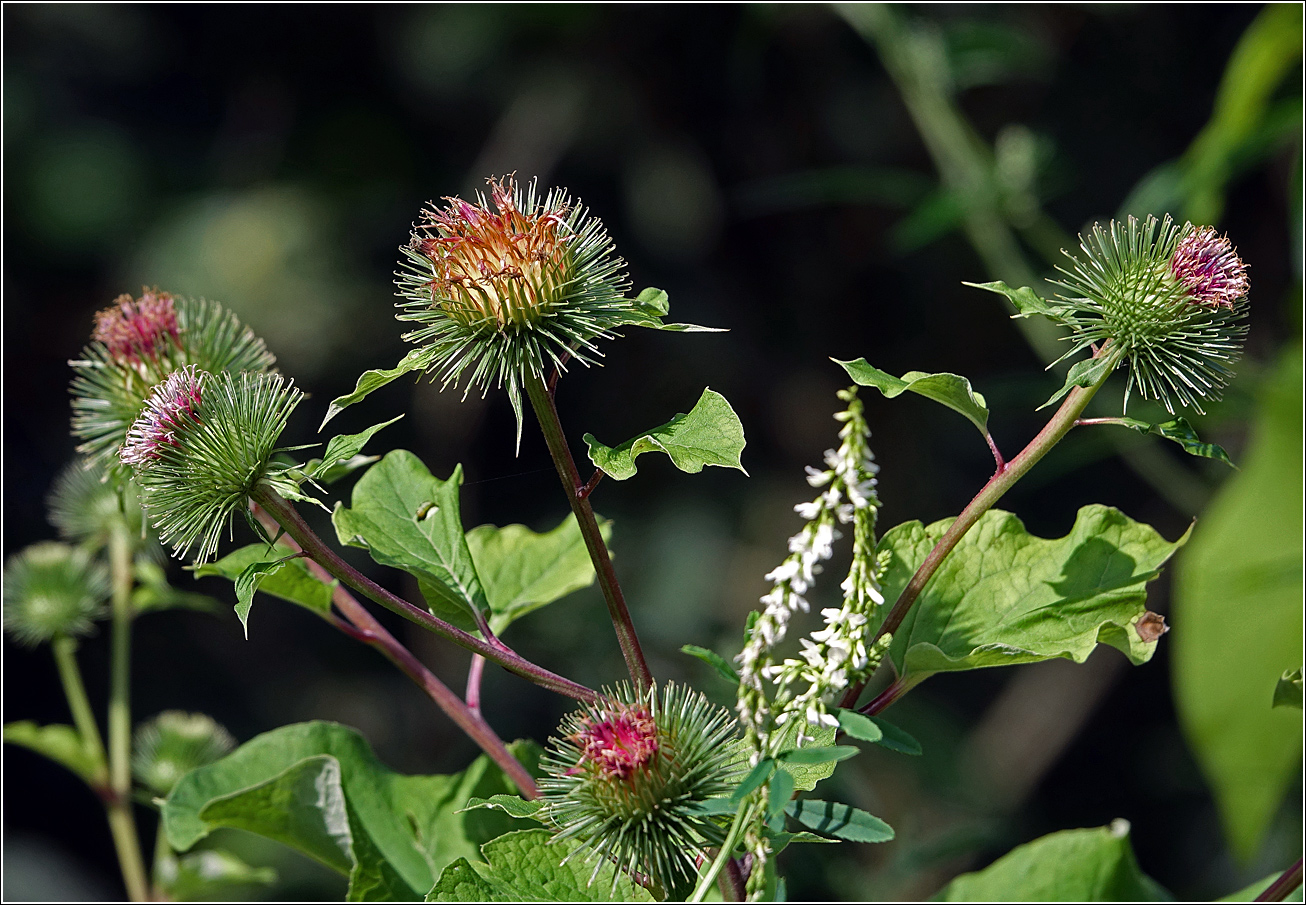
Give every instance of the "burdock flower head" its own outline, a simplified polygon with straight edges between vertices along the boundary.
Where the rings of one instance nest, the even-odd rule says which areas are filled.
[[[262,481],[281,491],[295,492],[295,483],[284,474],[288,467],[271,462],[281,434],[302,393],[274,373],[209,374],[191,365],[173,373],[152,390],[118,453],[121,461],[133,468],[145,511],[163,539],[182,558],[197,544],[196,562],[205,562],[215,551],[221,531],[237,510],[245,510],[251,491]]]
[[[225,728],[205,714],[176,711],[165,711],[137,728],[133,738],[132,771],[136,780],[156,795],[167,796],[185,773],[216,761],[235,747],[235,741]]]
[[[3,587],[3,627],[20,643],[30,646],[48,642],[60,636],[74,637],[89,634],[93,629],[93,621],[102,614],[109,591],[109,582],[103,568],[92,560],[85,550],[56,542],[43,542],[32,546],[10,559],[5,569]]]
[[[479,193],[475,204],[446,196],[444,207],[430,205],[415,228],[397,273],[399,319],[420,324],[403,338],[425,347],[421,366],[448,385],[470,368],[467,390],[504,385],[521,422],[521,391],[527,377],[542,378],[549,363],[560,367],[569,356],[589,365],[598,355],[595,340],[613,337],[613,327],[640,321],[638,305],[624,297],[630,285],[602,223],[563,190],[553,189],[541,198],[533,182],[522,189],[511,176],[501,180],[489,179],[489,199]]]
[[[216,303],[177,297],[154,289],[146,289],[138,299],[124,293],[113,305],[97,313],[91,342],[84,350],[80,359],[69,362],[76,372],[72,385],[72,434],[82,441],[78,448],[92,466],[118,468],[117,455],[128,430],[137,419],[151,390],[176,370],[191,365],[213,373],[224,371],[266,371],[275,360],[260,340],[233,315]]]
[[[1135,386],[1142,397],[1156,399],[1173,414],[1175,403],[1202,412],[1201,399],[1218,399],[1231,374],[1228,367],[1241,353],[1249,285],[1245,266],[1227,239],[1219,236],[1212,227],[1177,226],[1168,216],[1159,222],[1153,216],[1140,221],[1132,217],[1122,224],[1113,220],[1106,229],[1098,225],[1081,238],[1082,257],[1067,253],[1070,263],[1058,285],[1065,290],[1052,316],[1071,328],[1072,355],[1088,346],[1109,341],[1115,354],[1130,368],[1124,403]]]
[[[696,874],[695,859],[708,846],[722,842],[722,829],[701,809],[705,800],[726,794],[738,780],[742,765],[737,746],[730,742],[735,725],[728,713],[689,688],[667,683],[659,693],[656,687],[638,695],[626,684],[563,720],[561,740],[555,738],[541,763],[547,775],[539,782],[547,804],[545,813],[558,829],[556,838],[579,842],[576,852],[595,861],[594,877],[606,860],[629,874],[638,874],[665,893],[691,885]]]

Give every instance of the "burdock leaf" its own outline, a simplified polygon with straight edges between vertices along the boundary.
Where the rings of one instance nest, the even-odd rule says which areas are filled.
[[[1061,323],[1064,316],[1064,307],[1041,297],[1029,287],[1014,289],[1001,280],[987,283],[974,283],[963,281],[963,285],[985,290],[1005,296],[1018,312],[1012,317],[1019,318],[1041,315]]]
[[[425,369],[430,366],[432,357],[432,348],[413,350],[407,354],[395,368],[387,369],[368,370],[360,376],[353,392],[337,398],[332,401],[319,429],[323,427],[346,407],[360,401],[372,392],[411,372]]]
[[[531,829],[508,833],[484,844],[481,849],[486,863],[475,863],[462,859],[448,865],[426,897],[427,902],[481,902],[557,901],[588,902],[626,901],[647,902],[654,900],[650,893],[623,874],[614,878],[614,867],[600,858],[596,875],[595,863],[580,856],[572,856],[577,846],[572,840],[554,840],[551,832],[545,829]]]
[[[357,456],[368,441],[374,434],[403,417],[402,414],[392,419],[372,426],[359,433],[335,436],[329,442],[321,459],[312,460],[303,467],[303,471],[309,478],[320,478]]]
[[[555,528],[545,533],[537,533],[522,525],[508,525],[501,528],[491,525],[479,526],[466,533],[467,545],[490,607],[490,626],[496,634],[520,617],[582,588],[592,585],[595,579],[595,571],[574,515],[570,515]],[[611,520],[599,520],[600,533],[606,542],[611,536]]]
[[[329,612],[335,583],[323,582],[313,575],[303,558],[285,559],[294,552],[279,544],[272,548],[265,544],[252,544],[232,552],[218,561],[199,566],[194,571],[196,578],[214,575],[236,582],[238,601],[236,611],[246,629],[254,591],[259,591],[299,605],[319,614]],[[250,569],[261,565],[267,567],[260,571],[247,573]]]
[[[1148,525],[1134,522],[1113,508],[1092,505],[1081,508],[1071,532],[1062,538],[1044,539],[1029,535],[1020,520],[1007,511],[991,510],[965,535],[933,577],[893,636],[890,655],[901,679],[915,683],[934,673],[1033,662],[1060,656],[1083,662],[1100,642],[1123,651],[1135,664],[1147,661],[1157,648],[1156,616],[1146,616],[1146,583],[1158,576],[1158,570],[1188,538],[1188,533],[1171,544]],[[889,553],[889,566],[882,585],[886,600],[896,598],[953,520],[943,520],[926,527],[911,521],[888,531],[878,548]]]
[[[910,371],[898,378],[871,365],[863,357],[853,361],[833,360],[844,368],[852,379],[859,385],[873,387],[881,391],[886,398],[893,398],[905,392],[910,391],[935,401],[963,415],[987,438],[988,411],[984,397],[972,389],[969,380],[956,374]]]
[[[606,474],[617,480],[625,480],[637,473],[635,458],[644,452],[657,451],[666,453],[679,470],[697,474],[707,465],[735,468],[747,474],[739,459],[746,443],[742,424],[724,396],[706,388],[690,413],[678,415],[668,422],[615,447],[604,446],[588,433],[582,438],[588,447],[590,460]]]
[[[671,332],[729,332],[721,328],[712,328],[680,323],[666,324],[661,321],[669,312],[669,297],[664,290],[651,287],[642,290],[635,300],[636,307],[623,315],[617,326],[630,325]]]
[[[349,509],[338,503],[332,519],[341,543],[364,547],[376,562],[407,571],[415,576],[432,613],[467,630],[475,630],[474,610],[485,612],[490,608],[459,518],[459,487],[462,481],[461,465],[456,467],[447,482],[436,479],[413,453],[395,449],[370,468],[355,485]]]
[[[3,742],[21,746],[40,754],[67,768],[89,784],[95,783],[99,765],[97,759],[87,750],[78,731],[72,726],[60,724],[40,725],[30,720],[5,724],[3,728]]]
[[[1230,466],[1235,467],[1223,448],[1216,444],[1202,442],[1189,422],[1181,417],[1166,422],[1155,424],[1127,417],[1101,419],[1101,423],[1116,424],[1129,428],[1144,434],[1153,434],[1178,443],[1188,454],[1218,460]]]
[[[1081,360],[1072,365],[1068,372],[1063,386],[1051,397],[1039,407],[1040,410],[1051,405],[1077,387],[1088,387],[1093,385],[1101,378],[1104,371],[1108,371],[1118,363],[1115,358],[1108,356],[1101,356]]]

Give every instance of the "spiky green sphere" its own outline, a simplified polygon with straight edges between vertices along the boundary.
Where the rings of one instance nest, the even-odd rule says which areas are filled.
[[[521,390],[528,375],[543,378],[547,367],[561,366],[568,357],[589,365],[599,356],[594,342],[613,336],[612,329],[630,321],[637,308],[625,295],[630,287],[603,223],[557,188],[540,198],[533,183],[521,189],[512,178],[489,181],[490,199],[479,194],[475,204],[449,197],[445,207],[430,206],[413,232],[396,272],[398,319],[419,325],[402,338],[424,347],[423,368],[446,385],[469,372],[467,388],[504,386],[521,422]]]
[[[117,455],[131,425],[138,419],[151,390],[176,370],[190,365],[211,372],[268,371],[276,360],[258,337],[222,306],[214,302],[184,298],[147,288],[138,300],[125,293],[112,306],[98,313],[91,343],[83,350],[81,358],[70,362],[76,373],[72,383],[72,434],[82,442],[76,449],[94,465],[119,475],[123,474]]]
[[[1113,220],[1105,229],[1097,224],[1081,238],[1081,256],[1066,252],[1070,262],[1058,284],[1063,290],[1059,319],[1071,329],[1072,349],[1065,358],[1093,345],[1109,341],[1129,371],[1124,404],[1134,389],[1144,398],[1156,399],[1173,414],[1176,403],[1202,413],[1201,399],[1218,399],[1231,374],[1229,367],[1240,355],[1244,335],[1248,285],[1245,266],[1226,239],[1216,236],[1213,229],[1176,225],[1168,216],[1162,220],[1129,218],[1123,224]]]
[[[556,838],[575,840],[584,856],[595,861],[595,877],[602,863],[610,861],[629,874],[641,874],[665,893],[686,888],[696,877],[695,857],[724,838],[720,825],[701,811],[702,803],[731,791],[744,766],[733,738],[735,723],[731,716],[691,688],[667,682],[659,692],[655,687],[640,695],[624,684],[566,718],[541,763],[547,775],[539,782],[548,818],[557,828]]]
[[[109,594],[109,582],[103,567],[93,561],[85,551],[57,542],[42,542],[29,547],[10,559],[4,571],[3,604],[3,626],[21,644],[32,646],[47,642],[60,635],[83,636],[93,631],[93,621],[104,613],[104,604]]]
[[[133,741],[132,770],[137,781],[158,795],[167,796],[185,773],[218,760],[235,747],[235,741],[225,728],[205,714],[166,711],[136,728]]]
[[[236,512],[245,510],[251,492],[260,481],[286,489],[285,467],[271,462],[287,420],[304,394],[274,373],[209,374],[191,366],[175,372],[153,389],[139,418],[132,424],[120,452],[121,461],[133,468],[148,518],[179,558],[196,548],[195,562],[204,562],[214,554],[223,528]]]
[[[56,479],[47,497],[47,506],[51,523],[57,528],[61,537],[73,543],[85,543],[98,548],[106,545],[112,532],[122,525],[133,535],[140,536],[144,523],[138,489],[129,481],[107,481],[105,469],[95,462],[78,458],[65,467]]]

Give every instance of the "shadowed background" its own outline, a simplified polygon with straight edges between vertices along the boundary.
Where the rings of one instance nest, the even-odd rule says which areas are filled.
[[[847,377],[827,359],[864,357],[886,371],[956,371],[988,397],[993,436],[1010,457],[1043,423],[1034,410],[1061,382],[994,296],[961,286],[961,280],[1035,283],[1076,231],[1122,212],[1170,211],[1226,230],[1250,266],[1253,304],[1246,358],[1226,399],[1194,423],[1239,462],[1259,381],[1301,330],[1301,47],[1246,70],[1266,84],[1240,125],[1208,129],[1226,63],[1262,7],[904,7],[887,16],[808,6],[8,6],[4,11],[4,555],[49,536],[43,496],[75,445],[67,433],[67,362],[88,340],[93,312],[143,285],[222,301],[256,330],[310,398],[293,419],[287,443],[311,443],[328,400],[350,390],[362,369],[392,367],[406,351],[393,317],[391,271],[423,204],[509,172],[568,188],[606,222],[636,285],[667,289],[674,319],[730,329],[702,336],[636,332],[603,346],[605,367],[570,372],[559,385],[560,414],[577,455],[585,431],[612,445],[689,408],[707,385],[729,398],[745,425],[747,476],[716,468],[692,477],[648,456],[634,481],[601,483],[594,508],[615,521],[614,559],[656,675],[692,681],[725,703],[730,691],[677,648],[691,642],[734,655],[743,623],[800,523],[791,506],[811,495],[802,470],[835,443],[835,394]],[[920,898],[1019,843],[1055,830],[1130,819],[1142,868],[1182,899],[1219,896],[1282,865],[1301,844],[1301,809],[1288,806],[1246,861],[1229,856],[1210,794],[1176,723],[1168,672],[1170,635],[1151,664],[1132,670],[1110,649],[1088,661],[935,677],[889,713],[926,745],[921,759],[870,752],[840,771],[839,796],[886,818],[900,833],[888,846],[795,846],[784,855],[792,898]],[[135,635],[134,712],[141,720],[169,707],[209,712],[242,740],[286,722],[327,718],[359,727],[388,764],[411,773],[461,770],[475,750],[429,702],[377,656],[291,606],[260,599],[245,642],[233,614],[166,613],[141,619]],[[464,463],[463,522],[553,526],[567,510],[545,449],[531,423],[514,458],[512,413],[501,393],[482,398],[400,380],[335,419],[342,433],[406,412],[373,446],[412,448],[439,477]],[[1230,472],[1140,437],[1077,431],[1002,502],[1040,536],[1063,536],[1081,505],[1102,501],[1177,538]],[[26,751],[5,748],[6,896],[120,895],[109,837],[97,802],[69,776]],[[880,466],[881,526],[954,516],[993,470],[989,453],[958,416],[917,397],[890,401],[863,389]],[[506,639],[528,657],[593,686],[625,672],[598,593],[591,588],[519,622]],[[5,644],[5,719],[67,720],[50,656]],[[548,738],[565,702],[489,668],[485,712],[502,736]],[[271,897],[340,897],[344,881],[294,855],[246,839],[247,857],[282,871]],[[454,688],[462,687],[467,655],[392,619],[386,622]],[[82,646],[93,705],[104,706],[107,634]],[[1165,613],[1169,583],[1153,584],[1149,607]],[[817,604],[833,602],[838,558]],[[199,587],[230,604],[230,584]]]

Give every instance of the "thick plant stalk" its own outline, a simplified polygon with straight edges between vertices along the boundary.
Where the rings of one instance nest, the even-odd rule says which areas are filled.
[[[1114,366],[1107,366],[1095,383],[1087,387],[1076,387],[1069,392],[1060,407],[1040,432],[1015,458],[1001,466],[957,518],[936,544],[903,590],[872,639],[867,642],[868,648],[881,637],[897,630],[911,607],[944,560],[971,527],[1023,476],[1073,428],[1090,401],[1114,370]],[[841,702],[842,707],[853,707],[865,686],[864,682],[849,688]],[[1108,342],[1096,351],[1093,357],[1097,359],[1114,355]],[[879,712],[907,689],[901,688],[874,712]]]
[[[480,714],[445,685],[399,641],[341,584],[337,584],[333,592],[333,603],[348,621],[349,625],[340,624],[333,616],[329,621],[344,632],[377,650],[425,692],[448,717],[474,741],[504,772],[518,787],[524,798],[531,799],[538,797],[538,790],[533,779]],[[320,580],[330,580],[330,575],[318,562],[306,557],[307,567]],[[265,511],[260,511],[257,516],[267,529],[276,524]],[[293,550],[300,551],[299,545],[293,539],[283,538],[281,543]]]
[[[110,556],[112,580],[111,677],[108,710],[108,793],[105,797],[107,815],[128,896],[134,901],[146,901],[149,896],[149,889],[132,807],[131,759],[130,661],[131,651],[133,564],[133,542],[125,525],[118,524],[110,536]]]
[[[540,686],[580,701],[589,703],[598,700],[597,692],[549,671],[521,657],[501,643],[492,644],[457,628],[381,587],[348,564],[315,534],[291,504],[270,487],[260,484],[250,492],[250,498],[269,513],[291,538],[295,540],[307,556],[321,565],[329,575],[368,598],[413,622],[426,628]]]
[[[542,429],[547,445],[592,560],[605,598],[617,637],[633,683],[641,690],[649,687],[653,681],[605,544],[588,498],[588,486],[581,481],[577,467],[567,444],[552,395],[539,376],[531,375],[525,379],[525,387]]]

